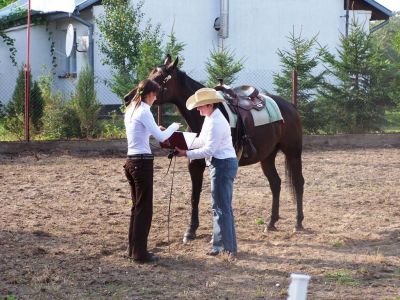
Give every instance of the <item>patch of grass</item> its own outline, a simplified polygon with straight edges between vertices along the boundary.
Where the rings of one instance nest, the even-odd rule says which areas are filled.
[[[340,270],[336,271],[327,272],[324,274],[325,278],[326,278],[330,280],[335,281],[339,284],[341,285],[352,286],[359,286],[361,283],[361,281],[355,279],[350,276],[348,270]]]
[[[258,225],[262,225],[266,224],[265,220],[262,218],[257,218],[256,220],[255,218],[255,223]]]
[[[335,240],[334,242],[333,240],[332,246],[335,248],[340,248],[344,246],[344,242],[341,240]]]
[[[16,296],[12,295],[8,295],[8,296],[3,299],[5,300],[17,300]]]
[[[400,276],[400,268],[396,268],[394,272],[395,274]]]

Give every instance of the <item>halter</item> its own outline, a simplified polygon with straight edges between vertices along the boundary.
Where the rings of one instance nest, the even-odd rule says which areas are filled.
[[[167,82],[173,77],[165,71],[160,66],[159,68],[158,66],[157,71],[161,73],[160,76],[163,78],[160,84],[160,101],[163,100],[164,96],[164,92],[167,88],[164,86],[168,83]]]

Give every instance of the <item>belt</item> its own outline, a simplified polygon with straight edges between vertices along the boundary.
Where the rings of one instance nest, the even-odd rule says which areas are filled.
[[[127,155],[127,159],[134,160],[138,160],[145,159],[150,160],[154,159],[154,155],[152,154],[136,154],[132,155]]]

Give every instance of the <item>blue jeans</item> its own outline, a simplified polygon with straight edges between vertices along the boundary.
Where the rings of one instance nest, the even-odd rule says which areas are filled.
[[[237,173],[238,167],[238,162],[236,158],[218,159],[212,158],[210,166],[211,188],[213,219],[213,251],[220,251],[224,250],[236,254],[237,250],[236,236],[232,206],[233,183]]]

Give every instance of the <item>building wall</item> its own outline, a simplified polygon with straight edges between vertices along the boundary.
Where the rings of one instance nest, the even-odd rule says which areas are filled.
[[[16,56],[17,66],[12,65],[11,59],[9,57],[10,53],[8,47],[3,43],[0,44],[0,100],[3,104],[8,102],[11,98],[14,90],[19,69],[26,64],[27,37],[26,32],[26,26],[21,26],[7,31],[6,34],[10,37],[16,39],[14,44],[17,51]],[[35,79],[41,72],[42,65],[51,65],[50,50],[50,43],[48,40],[48,34],[45,29],[45,25],[31,26],[31,51],[30,56],[32,77]]]
[[[143,9],[146,19],[151,19],[153,24],[159,23],[165,35],[165,40],[173,28],[178,40],[186,44],[183,54],[185,61],[183,69],[196,80],[204,82],[207,78],[205,63],[212,50],[222,44],[236,53],[236,58],[245,58],[245,67],[235,84],[252,84],[259,88],[273,92],[273,82],[272,75],[280,69],[277,50],[289,48],[287,37],[293,30],[297,36],[301,31],[302,37],[309,38],[318,34],[318,40],[321,45],[326,45],[333,53],[338,45],[340,33],[345,31],[345,12],[343,8],[343,0],[262,0],[231,0],[229,4],[229,38],[221,40],[213,27],[214,21],[220,14],[220,0],[178,0],[170,1],[146,0]],[[72,19],[61,19],[50,23],[49,30],[53,32],[56,49],[57,65],[53,90],[61,90],[67,100],[74,89],[77,79],[59,78],[66,73],[65,35],[68,24],[72,23],[76,29],[77,36],[88,35],[88,28]],[[31,66],[34,79],[43,74],[42,65],[47,65],[51,70],[50,42],[44,26],[32,26]],[[102,104],[120,104],[121,100],[111,92],[107,84],[112,78],[112,68],[102,65],[102,57],[97,43],[99,32],[95,26],[94,61],[94,70],[96,78],[96,89],[98,98]],[[0,42],[0,102],[8,102],[14,89],[17,69],[11,65],[8,49]],[[20,65],[26,60],[26,27],[19,27],[6,32],[16,40],[17,60]],[[80,17],[91,22],[103,12],[102,6],[96,6],[81,13]],[[77,73],[88,61],[88,53],[76,53]],[[358,12],[354,14],[360,23],[365,23],[367,29],[370,12]]]
[[[286,37],[293,31],[297,34],[301,32],[303,36],[310,38],[318,33],[318,41],[323,45],[328,45],[332,50],[337,46],[339,38],[339,31],[343,33],[345,26],[343,0],[278,0],[265,0],[261,1],[253,0],[229,1],[229,37],[223,41],[224,45],[234,51],[237,58],[245,58],[245,67],[237,80],[237,84],[253,84],[261,88],[272,90],[272,73],[279,71],[279,60],[277,54],[277,49],[284,49],[288,47],[288,41]],[[183,54],[186,60],[184,67],[196,80],[205,80],[207,76],[205,69],[205,63],[209,55],[209,51],[218,46],[220,42],[217,31],[213,29],[214,19],[220,15],[220,1],[212,0],[175,0],[173,6],[167,1],[146,0],[144,10],[147,16],[154,22],[159,22],[165,32],[169,32],[175,20],[175,31],[178,39],[186,44],[185,50]]]

